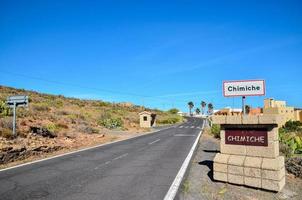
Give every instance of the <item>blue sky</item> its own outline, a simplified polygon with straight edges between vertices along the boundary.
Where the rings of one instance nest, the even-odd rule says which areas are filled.
[[[265,79],[267,87],[266,96],[288,101],[291,106],[302,107],[302,86],[301,82],[302,66],[302,1],[281,0],[265,1],[155,1],[70,1],[63,0],[39,1],[8,1],[0,0],[0,84],[43,92],[90,99],[101,99],[114,102],[128,101],[155,108],[166,109],[173,107],[187,111],[187,102],[191,101],[199,105],[202,100],[213,103],[215,108],[228,106],[241,107],[241,98],[223,98],[222,93],[222,80]],[[263,97],[249,97],[246,102],[254,107],[263,105]]]

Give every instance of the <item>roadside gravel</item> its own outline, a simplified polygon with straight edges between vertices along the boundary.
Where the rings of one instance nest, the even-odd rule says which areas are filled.
[[[192,161],[191,166],[188,172],[185,180],[183,181],[182,186],[175,200],[210,200],[214,199],[241,200],[259,200],[282,199],[287,199],[296,200],[301,199],[302,195],[302,179],[296,178],[292,175],[288,174],[286,176],[286,186],[281,192],[277,193],[261,190],[235,185],[219,182],[213,180],[213,159],[216,153],[219,152],[219,140],[215,139],[209,135],[205,132],[201,138],[199,142],[199,146],[195,155]]]

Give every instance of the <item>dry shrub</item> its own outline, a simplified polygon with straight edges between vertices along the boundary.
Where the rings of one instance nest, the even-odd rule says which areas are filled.
[[[13,125],[12,118],[8,117],[4,117],[6,118],[0,118],[0,128],[11,129],[12,129]]]
[[[9,139],[13,139],[14,137],[12,133],[12,130],[10,129],[4,128],[0,128],[0,137],[6,138]]]
[[[59,115],[70,115],[71,113],[69,111],[65,110],[61,110],[56,112],[58,116]]]
[[[57,128],[62,129],[68,129],[69,128],[67,124],[65,122],[61,121],[56,124]]]
[[[46,104],[40,103],[41,104],[36,104],[32,106],[33,111],[40,112],[46,112],[50,111],[50,107]]]
[[[90,126],[91,125],[85,124],[81,124],[78,126],[78,130],[83,133],[91,134],[95,134],[99,133],[99,130]]]

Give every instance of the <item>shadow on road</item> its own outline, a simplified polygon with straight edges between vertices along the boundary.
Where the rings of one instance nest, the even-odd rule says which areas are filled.
[[[212,180],[210,181],[215,181],[213,177],[213,161],[211,160],[205,160],[203,161],[202,161],[197,164],[202,165],[203,165],[208,167],[210,171],[207,173],[208,177]]]
[[[220,153],[220,151],[218,150],[208,150],[204,149],[203,151],[207,153]]]

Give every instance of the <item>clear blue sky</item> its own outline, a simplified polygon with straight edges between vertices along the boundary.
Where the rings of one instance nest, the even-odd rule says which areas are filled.
[[[186,111],[188,100],[200,104],[201,99],[213,103],[216,108],[228,106],[240,107],[240,98],[223,98],[222,93],[222,80],[265,79],[267,86],[267,96],[282,100],[287,100],[290,105],[302,108],[302,1],[281,0],[263,1],[189,1],[106,1],[48,0],[28,1],[0,0],[0,84],[43,92],[83,98],[100,99],[111,101],[129,101],[146,106],[167,109],[173,106]],[[246,102],[254,106],[263,106],[263,97],[249,97]]]

